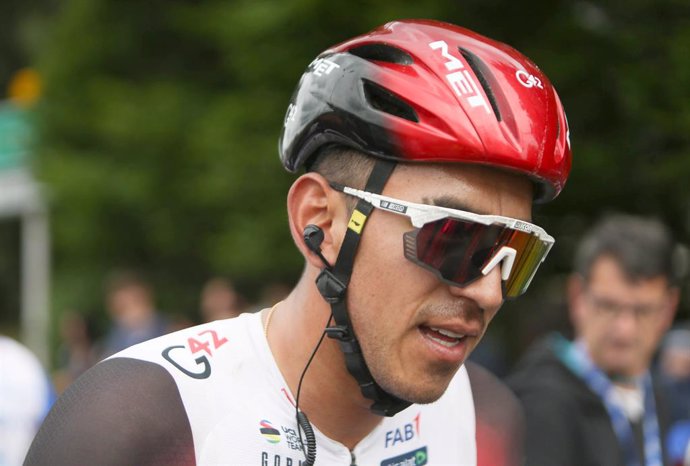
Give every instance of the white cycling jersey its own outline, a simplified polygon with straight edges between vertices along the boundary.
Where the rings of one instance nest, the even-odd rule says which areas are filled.
[[[129,348],[98,364],[77,380],[60,398],[39,431],[27,457],[25,466],[44,465],[155,466],[212,465],[300,466],[305,460],[297,430],[294,399],[275,362],[263,332],[260,314],[244,314],[237,318],[213,322],[172,333]],[[518,466],[521,462],[521,419],[517,402],[507,389],[488,373],[474,365],[468,364],[460,369],[441,398],[433,404],[411,406],[392,417],[381,417],[381,423],[351,450],[315,429],[317,466],[400,466],[425,465],[482,466]]]
[[[173,333],[127,349],[112,357],[137,359],[153,362],[165,368],[175,381],[191,426],[196,460],[198,465],[299,465],[304,459],[295,419],[294,398],[274,360],[264,335],[259,313],[242,315],[236,319],[222,320]],[[435,403],[427,405],[413,405],[392,417],[387,418],[352,450],[324,435],[315,428],[317,448],[316,465],[371,465],[394,466],[431,464],[465,466],[476,466],[475,423],[472,395],[466,370],[462,368],[453,380],[445,395]]]

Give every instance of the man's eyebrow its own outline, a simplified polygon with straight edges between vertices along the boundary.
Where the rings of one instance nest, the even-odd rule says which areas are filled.
[[[471,208],[468,204],[462,201],[457,198],[450,196],[445,195],[440,197],[430,198],[426,197],[422,199],[423,203],[437,206],[447,208],[469,212],[477,214],[486,214],[486,212],[479,212],[475,209]]]
[[[426,197],[422,199],[422,203],[447,208],[469,212],[480,215],[493,215],[489,212],[485,211],[480,211],[475,208],[471,207],[466,203],[457,198],[452,196],[445,195],[433,198]],[[519,218],[519,219],[530,223],[533,221],[531,217],[527,218]]]

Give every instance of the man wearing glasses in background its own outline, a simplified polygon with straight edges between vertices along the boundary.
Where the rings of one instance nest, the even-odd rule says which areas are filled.
[[[663,448],[668,419],[661,394],[650,373],[652,359],[660,341],[672,323],[679,300],[679,282],[683,273],[680,252],[667,228],[656,220],[614,213],[604,218],[585,235],[575,254],[575,271],[568,283],[568,300],[570,316],[575,329],[575,341],[568,341],[559,336],[550,336],[530,350],[509,379],[509,383],[524,405],[527,421],[527,465],[532,466],[661,466],[669,463]]]
[[[293,184],[287,197],[289,229],[305,261],[303,275],[289,296],[269,309],[184,330],[129,349],[94,367],[61,399],[35,440],[26,464],[90,464],[385,465],[520,466],[522,413],[511,391],[476,366],[463,365],[505,299],[523,294],[555,240],[531,221],[532,203],[551,201],[565,185],[571,162],[568,128],[560,100],[546,77],[531,61],[512,48],[451,24],[421,20],[394,22],[329,49],[308,66],[287,108],[280,145],[281,162],[288,171],[307,170]]]

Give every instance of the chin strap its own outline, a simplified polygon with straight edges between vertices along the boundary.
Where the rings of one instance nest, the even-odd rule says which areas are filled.
[[[344,355],[348,371],[357,381],[364,396],[374,401],[369,409],[376,414],[384,416],[392,416],[409,406],[410,402],[400,399],[385,391],[374,380],[367,366],[350,321],[346,300],[347,290],[353,269],[355,256],[364,226],[373,208],[369,203],[360,200],[352,213],[341,249],[335,263],[331,269],[323,269],[316,280],[318,290],[331,307],[335,325],[325,329],[329,337],[337,340]],[[380,193],[395,167],[395,162],[378,159],[364,189],[369,192]]]

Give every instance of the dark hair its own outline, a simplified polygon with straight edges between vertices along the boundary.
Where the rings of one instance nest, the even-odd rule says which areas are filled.
[[[144,290],[148,293],[152,292],[150,284],[144,275],[138,271],[125,269],[117,269],[110,272],[104,282],[104,290],[107,296],[128,288],[140,288]]]
[[[665,276],[671,286],[678,286],[684,274],[684,263],[682,251],[676,244],[670,229],[657,219],[614,213],[605,216],[587,232],[580,242],[575,255],[574,268],[585,280],[589,280],[592,267],[596,260],[604,256],[610,256],[619,264],[625,274],[631,281]]]
[[[376,162],[376,159],[366,154],[344,146],[336,145],[329,145],[322,148],[313,158],[309,163],[308,170],[321,174],[325,178],[330,182],[334,182],[343,185],[358,189],[364,189],[367,181],[371,173]],[[353,211],[358,200],[350,196],[346,196],[346,204],[351,211]]]
[[[309,165],[309,171],[314,171],[324,176],[327,180],[359,189],[364,189],[367,180],[374,166],[376,159],[366,154],[344,146],[336,145],[329,145],[324,147],[314,156]]]

